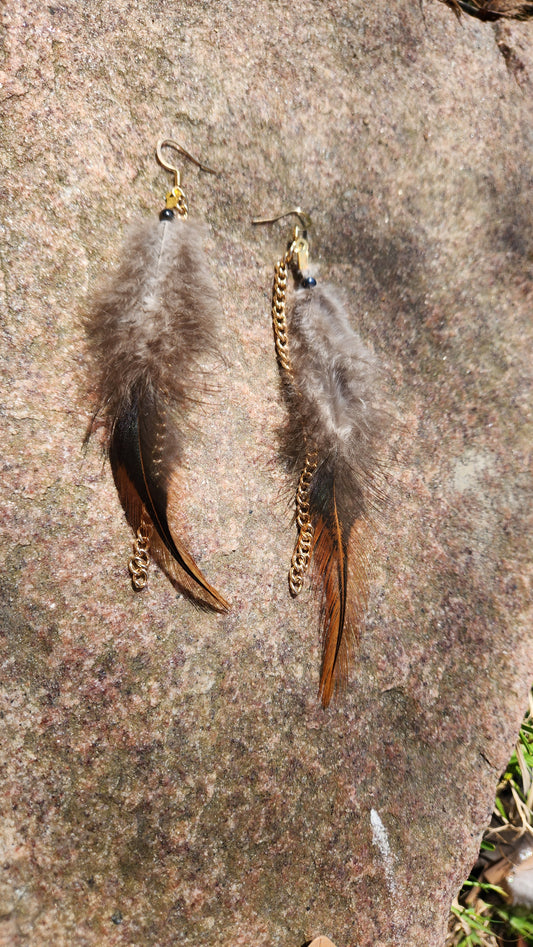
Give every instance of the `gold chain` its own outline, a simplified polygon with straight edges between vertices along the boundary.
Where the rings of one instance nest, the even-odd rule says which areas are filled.
[[[309,504],[310,488],[313,474],[317,466],[317,454],[315,450],[307,453],[304,466],[300,478],[296,496],[296,520],[299,530],[297,541],[292,558],[289,574],[289,585],[291,593],[295,596],[300,592],[303,586],[303,578],[308,568],[311,555],[314,528],[309,515]]]
[[[310,562],[314,529],[309,513],[309,499],[312,476],[317,466],[317,451],[307,449],[304,467],[301,473],[296,496],[296,522],[299,530],[289,573],[289,585],[291,593],[295,596],[300,592],[303,586],[303,579]],[[294,378],[289,349],[286,307],[287,269],[295,251],[296,242],[293,243],[283,258],[276,263],[272,308],[272,318],[276,351],[279,362],[292,383]]]
[[[276,350],[280,364],[292,382],[293,374],[289,353],[288,336],[285,305],[287,281],[287,267],[292,258],[292,246],[282,259],[278,261],[275,267],[275,275],[272,308],[272,318]]]
[[[151,526],[150,522],[146,516],[145,510],[143,509],[141,520],[133,545],[133,555],[128,564],[128,569],[132,579],[132,584],[135,591],[141,591],[146,586],[148,577],[149,557]]]

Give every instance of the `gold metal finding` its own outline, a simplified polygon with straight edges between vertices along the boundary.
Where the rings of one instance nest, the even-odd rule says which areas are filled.
[[[290,381],[294,380],[290,358],[286,314],[287,271],[290,265],[295,263],[299,272],[305,271],[308,265],[309,247],[307,236],[307,229],[310,225],[310,218],[302,212],[301,208],[295,208],[273,218],[253,219],[253,224],[271,223],[290,215],[294,214],[298,216],[301,226],[295,225],[291,243],[283,258],[276,263],[272,306],[272,318],[277,356],[282,367],[287,374]]]
[[[272,319],[276,351],[279,363],[288,381],[294,386],[294,375],[290,356],[286,308],[287,273],[289,265],[294,264],[300,274],[308,268],[309,246],[306,229],[310,226],[310,218],[298,207],[272,218],[254,219],[253,224],[272,223],[292,214],[298,215],[299,224],[294,227],[292,241],[285,255],[276,263],[272,304]],[[313,475],[318,463],[318,453],[311,447],[307,449],[304,467],[301,473],[296,494],[296,521],[298,528],[298,535],[289,572],[289,585],[291,593],[295,596],[301,591],[305,574],[308,568],[312,553],[314,529],[309,512],[310,489]]]
[[[292,254],[290,248],[283,258],[276,263],[272,305],[272,320],[276,352],[281,366],[291,382],[293,379],[293,372],[289,354],[288,331],[286,317],[286,303],[287,269],[292,259]]]
[[[251,222],[255,225],[259,224],[272,223],[276,222],[288,216],[294,215],[298,216],[303,229],[306,230],[311,227],[311,219],[300,207],[296,207],[283,212],[276,216],[268,218],[254,218]]]
[[[311,218],[298,207],[296,207],[271,218],[256,218],[251,222],[255,225],[275,222],[288,216],[295,215],[299,218],[300,226],[296,225],[294,228],[292,241],[289,249],[284,259],[287,264],[295,261],[299,272],[302,273],[307,269],[309,253],[309,245],[307,237],[307,231],[311,225]]]
[[[205,172],[214,174],[218,173],[213,169],[203,164],[195,158],[178,143],[172,139],[162,139],[157,142],[156,149],[156,158],[164,169],[174,174],[174,187],[166,194],[166,208],[174,210],[182,219],[186,219],[188,215],[188,207],[184,192],[181,187],[181,177],[180,170],[174,165],[169,163],[163,156],[163,148],[168,147],[173,148]]]
[[[135,591],[140,591],[145,588],[148,579],[149,555],[151,528],[151,524],[143,510],[142,518],[133,543],[133,555],[128,564],[128,569],[130,573],[133,587]]]
[[[309,513],[309,504],[310,490],[313,474],[316,469],[318,460],[317,452],[313,450],[307,453],[304,467],[301,474],[296,495],[296,520],[299,530],[298,536],[289,571],[289,585],[291,593],[296,597],[303,587],[303,578],[308,568],[312,552],[314,529]]]
[[[188,215],[188,205],[183,191],[180,186],[176,186],[166,194],[165,208],[175,210],[179,217],[186,219]]]
[[[296,495],[296,521],[299,531],[289,573],[289,588],[294,597],[298,595],[303,586],[303,580],[309,565],[312,549],[314,529],[309,513],[309,500],[312,477],[317,465],[317,452],[313,449],[307,451],[304,467],[301,473]],[[287,268],[293,259],[296,236],[290,248],[282,259],[276,263],[272,309],[272,317],[276,350],[279,362],[289,380],[293,384],[294,378],[289,349],[286,309]]]

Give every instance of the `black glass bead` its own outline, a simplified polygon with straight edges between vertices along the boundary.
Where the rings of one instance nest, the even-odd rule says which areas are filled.
[[[313,277],[304,277],[302,280],[302,287],[305,288],[312,288],[316,286],[317,282],[315,278]]]
[[[161,221],[170,220],[174,219],[174,213],[172,209],[168,208],[164,208],[159,214],[159,218]]]

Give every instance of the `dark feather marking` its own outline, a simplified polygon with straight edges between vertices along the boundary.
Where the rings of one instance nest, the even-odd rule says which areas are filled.
[[[115,470],[121,465],[128,471],[129,477],[162,541],[180,565],[192,578],[196,578],[176,546],[169,527],[166,511],[168,485],[164,480],[154,444],[162,421],[159,415],[153,391],[146,389],[141,396],[137,391],[132,391],[132,401],[117,418],[112,431],[109,449],[109,458],[116,482]]]
[[[503,19],[527,20],[533,17],[533,2],[529,0],[442,0],[442,2],[449,6],[459,18],[462,11],[483,21],[493,22]]]

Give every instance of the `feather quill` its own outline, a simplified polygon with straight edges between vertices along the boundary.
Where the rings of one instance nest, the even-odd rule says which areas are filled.
[[[331,287],[316,285],[312,279],[309,287],[296,289],[294,305],[287,318],[291,373],[285,376],[284,390],[289,416],[281,433],[282,452],[293,475],[298,476],[312,457],[306,498],[312,533],[310,553],[312,565],[323,594],[322,615],[323,639],[320,691],[323,707],[328,706],[336,684],[346,676],[348,661],[353,644],[357,640],[367,605],[369,589],[369,568],[368,551],[372,529],[372,514],[383,498],[383,466],[381,460],[388,415],[379,405],[378,362],[352,328],[344,306]]]
[[[105,443],[119,497],[133,532],[148,524],[150,553],[175,585],[202,605],[225,610],[229,604],[209,583],[183,545],[171,531],[167,517],[168,492],[172,474],[183,458],[184,422],[190,402],[197,399],[203,383],[200,362],[216,349],[217,295],[204,262],[202,229],[192,222],[168,214],[164,220],[134,224],[126,239],[121,266],[99,294],[87,321],[87,332],[94,363],[98,402],[97,415],[103,419]]]

